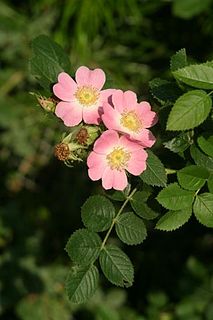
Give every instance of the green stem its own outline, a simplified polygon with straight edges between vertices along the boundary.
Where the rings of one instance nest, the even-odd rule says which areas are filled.
[[[209,92],[208,95],[210,96],[213,92],[213,90]]]
[[[116,216],[112,221],[112,223],[103,241],[101,246],[101,250],[103,249],[106,243],[106,241],[107,241],[114,226],[118,218],[123,211],[123,210],[129,201],[137,190],[137,188],[135,188],[129,195],[126,199],[125,201],[119,210]]]

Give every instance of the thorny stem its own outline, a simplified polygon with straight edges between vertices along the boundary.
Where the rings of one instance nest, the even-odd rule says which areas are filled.
[[[101,246],[101,250],[103,249],[106,243],[106,241],[107,241],[114,226],[118,218],[123,211],[123,210],[129,201],[137,190],[137,188],[135,188],[129,195],[126,199],[125,201],[118,212],[116,216],[113,220],[111,225],[103,241]]]

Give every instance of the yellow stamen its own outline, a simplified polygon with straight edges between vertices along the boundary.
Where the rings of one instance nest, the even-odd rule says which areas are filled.
[[[123,114],[122,112],[122,116],[120,120],[121,125],[123,125],[123,126],[131,131],[138,133],[142,127],[142,124],[140,120],[135,112],[136,111],[130,111],[126,112],[126,110]]]
[[[125,169],[130,158],[130,153],[125,150],[124,148],[120,147],[116,147],[112,152],[107,155],[107,160],[109,165],[111,169],[115,169],[120,170]]]
[[[98,90],[95,88],[87,86],[83,86],[78,88],[75,94],[75,96],[79,102],[81,104],[87,107],[94,105],[97,101],[99,97],[100,94]]]

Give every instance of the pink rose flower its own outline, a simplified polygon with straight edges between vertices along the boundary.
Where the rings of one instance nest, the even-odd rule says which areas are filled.
[[[53,91],[56,97],[63,100],[57,104],[56,108],[55,113],[58,117],[62,119],[65,125],[70,127],[78,125],[82,120],[88,124],[99,124],[101,119],[100,114],[102,110],[103,103],[107,101],[108,97],[111,95],[114,90],[110,89],[105,90],[101,90],[105,82],[105,74],[103,70],[99,69],[91,70],[84,66],[77,69],[75,76],[76,82],[67,73],[63,72],[58,75],[58,82],[53,87]]]
[[[151,107],[149,103],[145,101],[138,103],[136,94],[134,92],[130,91],[123,92],[122,90],[116,90],[112,95],[112,105],[105,103],[103,108],[103,112],[102,119],[106,127],[109,129],[115,130],[127,135],[130,139],[138,141],[143,147],[150,147],[154,144],[156,140],[151,131],[147,129],[153,126],[157,121],[157,116],[155,112],[151,111]]]
[[[125,135],[119,137],[119,134],[115,131],[111,130],[107,130],[96,140],[93,151],[89,155],[87,160],[88,170],[89,177],[94,181],[102,179],[102,185],[104,189],[109,189],[113,188],[117,190],[124,190],[128,183],[126,171],[136,176],[140,175],[146,168],[146,160],[148,155],[141,145],[128,139]]]

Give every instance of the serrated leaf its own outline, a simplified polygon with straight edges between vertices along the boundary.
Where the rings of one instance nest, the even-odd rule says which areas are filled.
[[[172,7],[174,15],[175,15],[181,18],[188,19],[189,19],[199,14],[208,8],[211,2],[211,0],[174,0],[173,3],[173,7]]]
[[[180,81],[186,84],[199,89],[213,89],[213,68],[204,64],[200,64],[200,65],[197,64],[195,65],[186,66],[185,68],[179,69],[173,72],[174,77]]]
[[[111,191],[110,193],[110,190],[107,194],[107,196],[111,199],[115,201],[122,201],[122,202],[126,200],[126,198],[125,194],[121,191],[114,190],[116,191]]]
[[[200,166],[205,167],[208,171],[213,172],[213,158],[205,155],[194,145],[193,144],[190,148],[190,152],[193,159],[196,164]]]
[[[94,231],[98,232],[107,230],[110,226],[112,222],[112,220],[115,216],[115,209],[113,205],[110,200],[103,196],[97,195],[89,197],[82,207],[81,212],[82,222],[83,220],[84,225],[91,230]]]
[[[186,51],[184,47],[183,49],[181,49],[174,54],[171,58],[170,65],[171,71],[174,71],[184,67],[187,66],[187,60]]]
[[[65,286],[69,299],[74,303],[83,303],[87,301],[95,292],[97,288],[99,277],[99,273],[97,268],[93,265],[84,267],[81,266],[77,266],[73,267],[68,275]]]
[[[211,140],[210,138],[210,140],[206,139],[202,136],[200,136],[197,140],[197,142],[202,151],[209,156],[213,157],[213,144]]]
[[[213,193],[213,174],[211,174],[208,179],[208,183],[206,184],[208,184],[208,188],[210,193]]]
[[[193,210],[196,217],[200,223],[208,227],[213,227],[213,194],[209,193],[202,193],[204,194],[197,195],[196,199],[194,203]]]
[[[36,77],[42,87],[48,91],[51,91],[51,88],[54,83],[57,82],[57,77],[60,72],[65,71],[69,72],[70,68],[70,61],[68,56],[60,46],[49,38],[49,37],[45,35],[41,35],[37,37],[32,41],[32,57],[30,61],[30,70],[32,75]]]
[[[118,286],[124,287],[128,287],[132,285],[134,277],[134,271],[133,266],[130,260],[126,254],[119,248],[113,245],[107,245],[109,246],[105,246],[101,252],[99,259],[101,268],[106,278],[112,283]]]
[[[69,239],[65,248],[70,258],[76,263],[83,265],[88,265],[92,263],[98,258],[100,251],[102,241],[101,240],[99,236],[95,233],[86,229],[80,229],[73,233]]]
[[[161,217],[157,223],[155,228],[159,230],[166,231],[172,231],[177,229],[183,225],[188,221],[190,217],[192,212],[192,208],[188,208],[184,209],[176,211],[170,211]]]
[[[120,215],[116,222],[115,228],[117,234],[121,241],[125,243],[130,245],[134,245],[142,243],[145,239],[147,235],[146,227],[142,220],[136,216],[133,212],[127,212],[129,213],[124,213]]]
[[[157,78],[155,78],[149,82],[149,86],[152,94],[154,98],[156,98],[159,102],[163,104],[166,103],[171,103],[175,102],[178,97],[182,94],[182,92],[175,82],[171,82],[163,79]]]
[[[144,197],[144,192],[142,191],[137,191],[130,200],[130,203],[134,211],[141,217],[148,220],[155,219],[158,215],[158,213],[157,213],[147,206],[146,202],[148,198],[149,197]]]
[[[198,90],[194,90],[188,92],[184,94],[179,98],[178,98],[170,112],[167,123],[167,130],[185,130],[194,128],[201,124],[207,117],[211,109],[212,101],[205,91]]]
[[[189,208],[192,204],[194,197],[194,192],[185,190],[181,188],[180,187],[177,183],[174,183],[169,185],[165,188],[161,190],[157,197],[157,201],[164,207],[171,210],[179,210],[187,208]]]
[[[191,166],[184,167],[184,168],[178,171],[177,175],[178,181],[181,186],[182,187],[189,190],[197,190],[201,188],[205,183],[207,180],[209,176],[209,172],[203,167],[195,165],[191,165]]]
[[[148,155],[147,164],[147,168],[140,176],[140,177],[146,184],[154,186],[165,186],[167,182],[167,178],[164,166],[163,165],[160,160],[152,151],[148,150],[147,151]]]
[[[164,146],[171,151],[175,153],[180,153],[185,151],[191,144],[191,136],[190,132],[183,132],[181,133],[169,141],[163,143]]]

